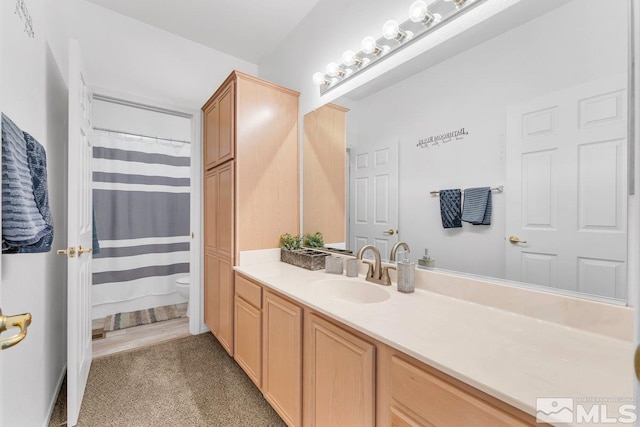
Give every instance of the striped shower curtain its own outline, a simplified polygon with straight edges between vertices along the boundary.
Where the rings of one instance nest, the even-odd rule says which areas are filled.
[[[92,305],[116,303],[144,297],[166,295],[175,291],[175,278],[189,272],[190,194],[190,145],[171,141],[163,141],[97,131],[93,151],[93,188],[95,219],[100,251],[94,255]]]

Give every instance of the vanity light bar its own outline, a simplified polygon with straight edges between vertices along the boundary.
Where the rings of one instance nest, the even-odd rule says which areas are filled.
[[[388,20],[383,26],[383,35],[377,39],[370,36],[364,38],[360,46],[361,50],[357,52],[346,50],[342,56],[342,63],[338,64],[334,62],[328,64],[325,72],[316,72],[313,76],[313,81],[320,89],[321,95],[343,83],[363,70],[384,59],[452,19],[484,0],[415,0],[409,8],[409,19],[399,24],[393,20]]]

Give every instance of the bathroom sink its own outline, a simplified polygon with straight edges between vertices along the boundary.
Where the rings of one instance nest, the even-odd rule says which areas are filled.
[[[317,292],[321,292],[323,296],[328,296],[338,300],[361,304],[377,303],[382,302],[390,298],[390,292],[379,285],[364,282],[350,280],[336,279],[327,279],[314,282],[314,288]]]

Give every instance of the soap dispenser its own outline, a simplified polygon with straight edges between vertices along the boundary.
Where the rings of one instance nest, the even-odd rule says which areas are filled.
[[[398,262],[396,267],[397,269],[397,291],[405,293],[412,293],[415,289],[415,285],[414,281],[415,275],[416,264],[412,262],[407,257],[402,262]]]
[[[423,267],[432,268],[436,267],[435,266],[435,259],[431,258],[428,254],[428,249],[425,249],[425,253],[423,257],[418,260],[418,264]]]

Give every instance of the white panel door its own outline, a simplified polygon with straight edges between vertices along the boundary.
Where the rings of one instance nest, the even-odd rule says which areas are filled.
[[[75,40],[71,40],[69,46],[69,145],[68,168],[68,239],[69,245],[67,262],[68,266],[68,326],[67,367],[67,419],[69,427],[77,424],[84,392],[92,360],[91,325],[91,258],[92,236],[91,145],[92,133],[90,120],[91,114],[91,98],[82,64],[82,59],[79,45]]]
[[[557,92],[508,109],[507,126],[507,170],[506,279],[519,281],[617,299],[627,299],[627,121],[626,80],[624,76],[615,76]],[[527,243],[511,243],[508,238],[512,235]]]
[[[349,235],[350,249],[355,252],[365,245],[372,244],[378,248],[383,259],[388,259],[391,247],[398,241],[398,145],[397,141],[383,144],[368,144],[356,147],[350,151],[350,214]],[[365,256],[372,256],[369,252]]]

